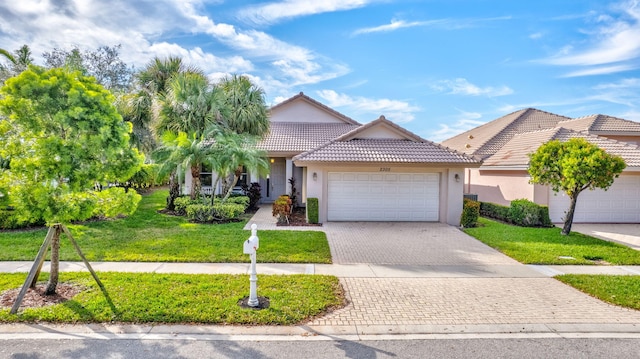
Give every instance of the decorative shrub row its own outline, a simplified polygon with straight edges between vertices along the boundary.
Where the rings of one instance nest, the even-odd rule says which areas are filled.
[[[312,224],[317,224],[319,220],[319,202],[318,198],[307,198],[307,208],[306,206],[307,214],[307,221]]]
[[[519,199],[511,202],[509,206],[504,206],[488,202],[480,202],[480,215],[516,225],[526,227],[551,227],[552,223],[550,219],[548,207],[539,205],[526,199]]]
[[[216,197],[212,206],[210,197],[191,200],[188,196],[176,198],[175,203],[175,211],[177,215],[186,216],[190,221],[199,222],[229,221],[238,219],[245,212],[249,205],[250,201],[249,197],[245,196],[229,197],[226,202],[222,203],[220,198]]]
[[[476,201],[466,198],[464,198],[463,203],[463,211],[461,217],[461,226],[465,228],[469,228],[476,227],[477,223],[480,213],[480,202]]]

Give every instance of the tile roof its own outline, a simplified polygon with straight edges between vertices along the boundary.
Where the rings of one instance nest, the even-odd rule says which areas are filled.
[[[569,120],[571,118],[555,114],[531,108],[527,108],[511,113],[446,140],[441,144],[462,153],[471,154],[483,159],[492,155],[498,151],[516,135],[539,130],[553,128],[561,121]]]
[[[495,154],[484,161],[483,167],[502,166],[527,167],[529,162],[528,154],[536,151],[542,144],[551,140],[559,140],[563,142],[573,138],[583,138],[611,154],[618,155],[624,159],[628,167],[640,167],[640,146],[630,144],[598,136],[561,127],[557,128],[530,132],[525,134],[519,135],[507,143]]]
[[[338,137],[360,126],[359,125],[332,123],[286,123],[272,122],[270,125],[270,131],[268,135],[258,143],[257,147],[270,152],[293,152],[298,153],[310,150]]]
[[[354,139],[347,141],[333,141],[318,148],[301,154],[292,159],[297,162],[368,162],[391,163],[442,163],[479,164],[480,162],[469,156],[457,153],[431,142],[417,142],[409,140],[395,139]]]
[[[595,114],[597,115],[592,115],[564,121],[558,123],[558,126],[571,129],[578,131],[599,132],[615,133],[618,132],[637,132],[640,136],[640,123],[602,114]]]

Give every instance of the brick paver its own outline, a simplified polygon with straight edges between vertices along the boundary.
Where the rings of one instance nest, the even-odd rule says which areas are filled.
[[[338,264],[363,263],[403,265],[494,265],[517,264],[517,262],[467,235],[455,227],[440,223],[406,222],[392,223],[370,222],[328,222],[324,227],[331,249],[333,262]]]
[[[340,278],[350,303],[345,307],[309,323],[316,326],[413,325],[508,324],[589,323],[625,324],[640,323],[640,311],[630,310],[610,305],[582,293],[551,278],[395,278],[391,279],[373,278]]]

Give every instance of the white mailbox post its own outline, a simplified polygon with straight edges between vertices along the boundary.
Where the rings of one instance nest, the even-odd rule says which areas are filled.
[[[259,247],[259,239],[257,235],[257,226],[255,223],[251,225],[251,235],[249,239],[244,242],[243,250],[244,254],[249,254],[251,259],[250,274],[250,292],[249,299],[246,305],[253,307],[257,307],[259,303],[257,295],[257,283],[256,260],[256,252]]]

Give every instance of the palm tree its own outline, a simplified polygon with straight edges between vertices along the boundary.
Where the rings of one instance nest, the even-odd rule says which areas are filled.
[[[222,100],[221,92],[210,85],[204,73],[190,71],[179,73],[167,82],[164,94],[160,98],[159,122],[156,127],[159,131],[170,131],[174,133],[183,132],[194,132],[200,135],[204,134],[207,129],[221,122],[223,115],[227,113]]]
[[[147,95],[145,91],[141,90],[134,93],[119,93],[116,98],[116,107],[124,120],[132,123],[132,132],[130,138],[131,144],[148,157],[157,146],[157,142],[152,126],[154,118],[152,109],[153,103],[153,98]]]
[[[157,135],[158,131],[157,126],[159,120],[160,98],[164,97],[168,81],[181,72],[189,70],[178,57],[170,57],[163,59],[155,57],[143,70],[136,74],[136,81],[140,90],[135,98],[129,99],[130,103],[127,106],[133,115],[131,118],[135,130],[137,124],[146,128],[142,133],[148,132],[151,136],[153,148],[157,148]],[[166,208],[169,210],[174,210],[174,200],[178,197],[180,193],[176,167],[171,169],[169,177],[169,195]]]
[[[222,80],[217,86],[224,92],[224,102],[229,111],[228,115],[224,116],[222,126],[238,133],[243,133],[256,136],[262,136],[269,132],[269,125],[268,108],[265,101],[263,90],[255,85],[245,76],[233,75]]]
[[[243,167],[249,171],[264,174],[268,172],[269,166],[266,160],[266,152],[256,148],[256,137],[243,135],[228,131],[224,132],[219,131],[213,140],[212,144],[214,157],[212,163],[212,167],[217,176],[216,182],[214,188],[217,186],[218,181],[232,178],[223,188],[224,195],[223,202],[228,199],[242,172]]]
[[[215,150],[210,140],[206,140],[203,135],[198,135],[194,133],[188,134],[184,132],[180,132],[176,135],[171,132],[166,132],[162,140],[164,145],[155,151],[155,157],[162,163],[161,170],[163,172],[170,168],[175,168],[180,165],[190,169],[192,177],[192,182],[190,194],[191,199],[196,199],[200,193],[201,188],[200,175],[200,171],[203,164],[212,162]]]

